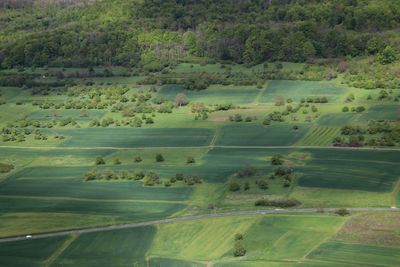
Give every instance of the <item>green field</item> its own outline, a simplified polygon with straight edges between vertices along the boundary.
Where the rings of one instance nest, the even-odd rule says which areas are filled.
[[[91,128],[89,129],[72,129],[54,130],[55,133],[64,135],[68,139],[62,143],[62,147],[115,147],[122,148],[145,147],[191,147],[208,145],[212,138],[212,131],[208,129],[180,128],[162,129],[147,129],[113,128],[101,129]]]
[[[195,102],[202,102],[208,104],[233,103],[241,104],[250,103],[254,102],[257,96],[261,91],[253,86],[222,86],[218,85],[214,86],[210,86],[207,90],[193,91],[186,91],[182,86],[174,85],[168,85],[162,87],[157,95],[168,100],[174,101],[175,97],[178,93],[185,93],[190,101]]]
[[[270,103],[275,102],[276,96],[282,96],[286,99],[290,98],[298,103],[302,98],[313,97],[327,97],[329,101],[334,101],[341,97],[341,95],[345,93],[345,89],[336,85],[329,83],[322,82],[300,81],[290,81],[280,80],[278,81],[270,81],[267,87],[262,96],[262,102]]]
[[[187,91],[180,85],[141,85],[144,75],[126,77],[94,77],[94,88],[126,86],[125,100],[111,89],[97,99],[110,104],[102,109],[43,109],[31,103],[80,101],[86,97],[70,96],[64,92],[34,95],[28,89],[3,87],[1,93],[6,103],[0,106],[1,126],[15,130],[15,136],[38,130],[49,138],[45,140],[35,138],[33,133],[27,134],[24,141],[0,141],[0,163],[14,165],[8,173],[0,173],[0,237],[12,236],[163,219],[179,216],[278,208],[254,206],[260,198],[290,198],[300,202],[295,208],[381,207],[385,209],[400,203],[399,186],[398,146],[381,149],[332,148],[332,140],[341,134],[341,127],[345,125],[365,124],[369,120],[397,120],[397,105],[365,100],[367,93],[360,89],[349,88],[337,81],[316,81],[276,80],[264,81],[261,90],[255,85],[229,85],[213,84],[204,90]],[[374,235],[359,233],[350,227],[353,217],[341,217],[328,214],[299,214],[289,215],[223,217],[165,224],[148,227],[0,244],[0,265],[11,266],[186,266],[358,266],[372,262],[375,254],[381,266],[396,266],[398,253],[397,239],[384,243]],[[115,179],[85,182],[84,173],[94,169],[100,172],[156,172],[162,183],[152,186],[144,186],[143,181]],[[131,118],[123,114],[124,108],[152,107],[151,113],[134,111],[135,118],[144,118],[142,127],[111,126],[89,127],[89,120],[112,118],[121,122]],[[227,68],[217,64],[204,65],[181,63],[166,76],[181,78],[203,72],[223,74]],[[293,171],[290,184],[286,187],[283,178],[269,178],[279,166],[271,166],[271,158],[278,154],[282,156],[282,167]],[[172,107],[171,112],[160,111],[156,99],[174,103],[177,93],[185,93],[189,103],[182,107]],[[243,232],[246,255],[238,258],[233,256],[234,234]],[[176,174],[195,175],[201,178],[201,184],[187,185],[183,182],[168,183]],[[264,69],[263,64],[250,67],[232,64],[232,70],[250,74]],[[329,103],[300,104],[300,99],[309,97],[327,97]],[[43,123],[56,122],[51,128],[23,127],[21,122],[32,121]],[[392,236],[398,233],[384,226],[381,216],[367,218]],[[284,122],[271,121],[269,125],[262,124],[271,112],[281,112]],[[351,107],[363,104],[368,109],[362,113],[341,112],[344,105]],[[206,116],[191,112],[194,102],[204,104]],[[284,64],[284,70],[295,72],[302,70],[303,64]],[[254,168],[254,175],[245,178],[238,175],[247,165]],[[277,95],[294,101],[281,106],[274,105]],[[69,116],[80,124],[61,126],[59,122]],[[229,191],[230,182],[240,183],[240,191]],[[232,103],[230,110],[216,110],[216,105]],[[352,103],[345,102],[348,93],[354,93],[356,98]],[[96,156],[104,158],[105,165],[95,165]],[[240,123],[231,120],[237,113],[244,118]],[[257,184],[263,179],[269,186],[262,190]],[[295,112],[287,112],[287,105],[300,108]],[[162,154],[164,161],[156,162],[156,154]],[[147,117],[154,118],[153,123],[144,123]],[[147,100],[137,100],[148,93]],[[250,187],[247,191],[243,187],[246,182]],[[75,69],[65,69],[72,74]],[[342,238],[344,233],[352,238]],[[370,236],[368,240],[358,236]],[[58,81],[52,76],[49,81]]]
[[[269,126],[251,125],[246,125],[246,127],[242,124],[238,124],[236,125],[230,125],[222,127],[217,140],[216,144],[224,146],[287,146],[292,145],[298,141],[308,130],[308,125],[299,125],[299,130],[293,130],[291,124],[283,125],[273,125]]]
[[[110,265],[115,266],[183,266],[250,266],[337,266],[357,266],[361,265],[392,266],[397,266],[399,262],[398,257],[399,251],[398,247],[373,246],[363,242],[355,244],[335,241],[336,232],[340,232],[357,219],[357,215],[347,218],[326,214],[309,214],[307,215],[252,215],[233,217],[202,219],[186,222],[178,222],[138,228],[118,230],[37,240],[18,241],[7,244],[0,244],[0,263],[4,265],[25,266],[86,266]],[[238,232],[244,236],[243,243],[247,251],[246,256],[239,259],[233,258],[234,237]],[[378,222],[382,223],[377,216]]]

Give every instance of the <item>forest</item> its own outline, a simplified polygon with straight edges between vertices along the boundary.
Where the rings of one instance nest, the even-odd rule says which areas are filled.
[[[400,25],[400,2],[395,0],[374,1],[370,0],[271,0],[267,1],[255,0],[226,0],[222,1],[204,0],[152,0],[68,1],[64,0],[42,1],[29,0],[23,1],[4,1],[0,9],[0,62],[2,68],[25,67],[85,67],[103,65],[119,65],[147,71],[159,71],[167,67],[172,67],[181,62],[213,63],[217,62],[234,63],[243,63],[250,66],[264,62],[284,61],[291,62],[309,62],[319,58],[350,58],[369,55],[375,56],[381,64],[388,64],[397,60],[400,43],[397,32]]]

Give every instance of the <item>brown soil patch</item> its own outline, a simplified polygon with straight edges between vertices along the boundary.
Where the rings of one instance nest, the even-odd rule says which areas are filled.
[[[357,215],[347,221],[337,234],[336,239],[340,241],[359,243],[369,244],[383,246],[400,246],[400,212],[377,212],[375,213],[365,213]]]

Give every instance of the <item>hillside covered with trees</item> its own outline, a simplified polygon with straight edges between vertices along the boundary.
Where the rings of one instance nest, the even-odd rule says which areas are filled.
[[[68,67],[75,66],[120,65],[154,71],[186,61],[212,62],[219,61],[252,65],[268,61],[306,62],[316,58],[354,57],[368,55],[376,55],[383,64],[390,63],[396,59],[400,44],[397,32],[400,25],[400,2],[396,0],[271,0],[267,1],[253,0],[226,0],[222,1],[208,0],[122,0],[92,1],[83,0],[65,1],[6,0],[0,7],[0,61],[2,69],[23,66],[47,66]]]

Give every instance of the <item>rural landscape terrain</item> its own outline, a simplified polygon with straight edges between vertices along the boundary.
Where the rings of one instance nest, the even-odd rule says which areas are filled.
[[[44,266],[230,266],[302,266],[400,266],[400,2],[396,0],[268,0],[198,0],[2,0],[0,7],[0,267]]]

